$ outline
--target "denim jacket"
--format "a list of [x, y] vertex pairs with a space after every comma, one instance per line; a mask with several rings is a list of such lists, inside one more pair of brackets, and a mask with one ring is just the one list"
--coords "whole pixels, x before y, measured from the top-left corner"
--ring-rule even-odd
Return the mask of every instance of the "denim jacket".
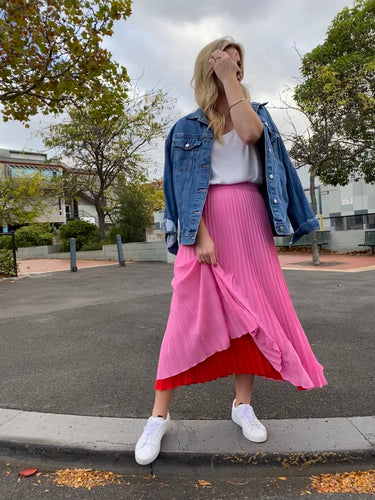
[[[198, 228], [209, 186], [211, 163], [211, 151], [214, 140], [214, 133], [201, 109], [196, 111], [178, 120], [168, 134], [165, 145], [164, 185], [165, 203], [164, 218], [161, 226], [164, 233], [167, 248], [170, 253], [177, 254], [178, 247], [177, 226], [179, 221], [180, 235], [180, 244], [191, 245], [195, 243]], [[263, 124], [264, 132], [257, 144], [262, 159], [263, 183], [260, 187], [260, 191], [265, 201], [274, 236], [291, 235], [290, 223], [294, 231], [291, 243], [295, 243], [302, 235], [319, 228], [319, 224], [307, 199], [297, 172], [290, 159], [278, 130], [264, 104], [253, 102], [252, 106]]]

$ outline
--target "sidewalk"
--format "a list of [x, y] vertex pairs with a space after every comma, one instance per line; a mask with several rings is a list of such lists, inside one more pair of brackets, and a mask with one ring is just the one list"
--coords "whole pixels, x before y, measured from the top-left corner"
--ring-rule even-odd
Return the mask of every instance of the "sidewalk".
[[[327, 271], [334, 272], [357, 272], [375, 270], [375, 255], [320, 254], [321, 266], [312, 266], [312, 256], [308, 253], [280, 252], [279, 259], [281, 266], [284, 270]], [[18, 275], [22, 276], [41, 273], [61, 271], [70, 271], [70, 261], [67, 259], [31, 259], [18, 261], [20, 270]], [[118, 265], [118, 261], [77, 260], [77, 268], [79, 269], [104, 266], [109, 265]]]
[[375, 269], [375, 255], [357, 255], [335, 254], [321, 254], [320, 259], [321, 265], [316, 266], [312, 265], [312, 255], [309, 253], [291, 253], [283, 252], [279, 254], [279, 259], [283, 270], [295, 270], [297, 269], [309, 271], [352, 272], [370, 271]]
[[[18, 260], [19, 270], [19, 276], [60, 271], [70, 271], [70, 259], [27, 259], [27, 260]], [[116, 261], [77, 260], [77, 268], [79, 269], [97, 267], [112, 265], [116, 265]]]
[[160, 344], [170, 304], [173, 266], [162, 263], [136, 263], [120, 268], [116, 262], [93, 261], [91, 268], [80, 268], [78, 273], [69, 273], [69, 263], [46, 260], [21, 261], [24, 273], [20, 279], [0, 280], [1, 313], [0, 391], [0, 455], [25, 457], [34, 463], [44, 460], [123, 470], [159, 471], [174, 466], [211, 470], [219, 466], [252, 466], [252, 474], [263, 468], [279, 469], [280, 476], [314, 464], [354, 467], [375, 462], [375, 426], [373, 388], [373, 293], [375, 270], [375, 256], [321, 255], [322, 261], [328, 263], [319, 270], [305, 263], [312, 257], [308, 254], [279, 254], [295, 307], [315, 352], [326, 370], [328, 386], [316, 391], [297, 391], [289, 384], [257, 379], [254, 390], [254, 406], [258, 416], [268, 428], [270, 438], [263, 444], [251, 443], [244, 439], [238, 427], [229, 420], [234, 382], [229, 378], [180, 390], [171, 408], [172, 429], [162, 442], [162, 454], [153, 465], [141, 468], [134, 462], [134, 446], [151, 408], [153, 396], [152, 389]]
[[252, 467], [252, 474], [256, 474], [259, 467], [273, 470], [272, 474], [287, 474], [313, 467], [324, 470], [324, 466], [335, 467], [343, 465], [349, 470], [373, 465], [375, 458], [375, 417], [316, 419], [271, 420], [263, 421], [268, 431], [268, 440], [264, 443], [252, 443], [243, 437], [240, 428], [231, 421], [212, 420], [208, 421], [190, 420], [172, 421], [171, 428], [163, 439], [160, 454], [157, 460], [148, 466], [138, 466], [134, 459], [134, 447], [146, 421], [142, 419], [111, 418], [35, 413], [12, 410], [0, 410], [0, 455], [32, 459], [33, 466], [44, 460], [55, 462], [67, 461], [71, 464], [93, 467], [107, 467], [112, 470], [159, 473], [166, 469], [178, 468], [214, 471], [219, 466], [245, 466]]

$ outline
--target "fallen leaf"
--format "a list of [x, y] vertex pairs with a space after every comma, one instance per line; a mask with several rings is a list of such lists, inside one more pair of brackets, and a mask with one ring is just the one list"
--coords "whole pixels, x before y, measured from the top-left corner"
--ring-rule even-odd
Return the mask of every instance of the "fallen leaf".
[[39, 469], [34, 468], [28, 468], [26, 469], [25, 469], [19, 473], [20, 476], [27, 477], [34, 475], [38, 470]]
[[281, 476], [277, 478], [281, 480], [285, 480], [288, 479], [284, 476]]
[[202, 480], [198, 480], [198, 482], [201, 486], [205, 487], [208, 486], [212, 486], [211, 483], [207, 482], [209, 481]]

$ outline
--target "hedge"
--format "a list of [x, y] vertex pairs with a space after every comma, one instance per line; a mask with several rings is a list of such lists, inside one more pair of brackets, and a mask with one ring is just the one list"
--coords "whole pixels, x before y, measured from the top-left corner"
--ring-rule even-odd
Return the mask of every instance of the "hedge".
[[0, 249], [0, 275], [13, 276], [15, 275], [14, 270], [13, 252], [10, 250]]
[[96, 225], [80, 219], [75, 219], [60, 227], [59, 232], [59, 236], [62, 241], [60, 248], [60, 251], [69, 251], [70, 247], [70, 238], [76, 238], [76, 247], [77, 251], [90, 248], [91, 249], [101, 249], [100, 242], [99, 231]]

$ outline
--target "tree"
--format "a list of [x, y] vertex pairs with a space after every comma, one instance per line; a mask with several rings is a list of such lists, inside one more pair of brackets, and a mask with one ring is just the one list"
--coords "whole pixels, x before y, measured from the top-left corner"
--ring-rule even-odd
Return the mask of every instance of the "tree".
[[[328, 30], [325, 42], [301, 58], [302, 63], [301, 72], [304, 80], [293, 90], [293, 97], [298, 106], [292, 106], [284, 100], [285, 109], [294, 109], [304, 114], [307, 122], [306, 130], [299, 134], [294, 126], [293, 132], [284, 136], [292, 145], [289, 152], [298, 168], [305, 165], [309, 167], [310, 179], [310, 191], [313, 211], [317, 213], [317, 203], [315, 193], [315, 180], [318, 176], [324, 183], [334, 185], [345, 185], [352, 179], [363, 177], [368, 182], [375, 182], [374, 156], [375, 104], [374, 93], [375, 77], [375, 0], [357, 0], [352, 9], [346, 8], [335, 17]], [[319, 253], [315, 235], [313, 233], [313, 264], [319, 264]]]
[[[286, 99], [281, 99], [288, 113], [292, 110], [303, 114], [307, 125], [305, 130], [298, 132], [291, 119], [292, 132], [283, 134], [284, 138], [290, 143], [289, 154], [294, 161], [297, 169], [307, 166], [309, 170], [310, 194], [312, 209], [317, 215], [316, 180], [321, 174], [329, 169], [345, 173], [352, 171], [360, 160], [362, 152], [362, 146], [356, 145], [354, 141], [347, 140], [337, 133], [341, 125], [341, 118], [337, 116], [336, 111], [330, 109], [329, 102], [322, 110], [320, 115], [311, 112], [304, 102], [298, 102], [299, 106], [291, 105]], [[318, 246], [315, 233], [312, 233], [312, 252], [314, 265], [320, 265]], [[297, 100], [295, 93], [293, 97]]]
[[303, 57], [301, 71], [304, 81], [295, 88], [294, 99], [315, 126], [314, 134], [319, 133], [324, 140], [318, 142], [323, 146], [324, 160], [316, 164], [316, 173], [324, 183], [335, 185], [345, 185], [352, 179], [364, 178], [365, 182], [375, 182], [374, 154], [375, 146], [375, 0], [357, 0], [352, 8], [344, 8], [335, 18], [328, 29], [325, 42], [314, 49]]
[[118, 205], [115, 193], [117, 182], [121, 178], [128, 182], [137, 179], [144, 174], [149, 161], [146, 157], [152, 142], [163, 134], [171, 119], [162, 114], [170, 103], [168, 97], [161, 91], [153, 91], [143, 94], [136, 91], [124, 100], [124, 113], [120, 115], [114, 114], [109, 101], [98, 107], [87, 106], [69, 109], [69, 119], [64, 123], [52, 126], [45, 139], [46, 146], [60, 149], [61, 153], [72, 165], [67, 183], [76, 186], [77, 194], [94, 203], [98, 216], [100, 237], [104, 238], [105, 228], [105, 217], [114, 213]]
[[[131, 0], [0, 0], [0, 99], [4, 121], [13, 119], [25, 122], [39, 111], [45, 114], [61, 112], [68, 104], [85, 102], [88, 95], [95, 96], [98, 101], [103, 97], [101, 89], [106, 88], [123, 98], [126, 94], [126, 88], [124, 84], [128, 79], [125, 68], [113, 61], [110, 52], [100, 45], [104, 37], [113, 35], [114, 20], [125, 19], [130, 15]], [[117, 107], [121, 106], [121, 98], [117, 102]]]
[[130, 242], [145, 241], [145, 230], [147, 226], [153, 223], [153, 211], [160, 210], [164, 207], [164, 198], [163, 191], [154, 187], [152, 184], [139, 182], [135, 183], [131, 183], [121, 182], [118, 188], [118, 198], [119, 208], [116, 217], [116, 225], [112, 233], [117, 233], [121, 234], [123, 242]]
[[48, 180], [41, 174], [34, 174], [23, 177], [19, 176], [15, 176], [11, 178], [0, 178], [0, 227], [7, 225], [20, 225], [34, 222], [47, 208], [49, 204], [47, 200], [58, 195], [60, 187], [57, 181]]

